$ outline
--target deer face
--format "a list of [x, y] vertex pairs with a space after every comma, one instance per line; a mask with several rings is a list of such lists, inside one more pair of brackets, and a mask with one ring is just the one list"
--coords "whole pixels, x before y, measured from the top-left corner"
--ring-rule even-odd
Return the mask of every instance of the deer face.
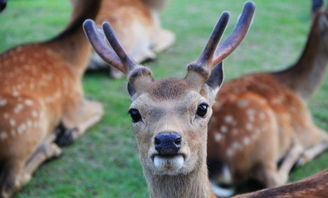
[[215, 27], [203, 52], [199, 58], [188, 66], [187, 74], [184, 79], [166, 79], [158, 81], [154, 80], [150, 69], [136, 64], [125, 52], [117, 39], [111, 27], [108, 23], [103, 23], [103, 31], [108, 41], [112, 48], [108, 47], [94, 24], [91, 20], [87, 20], [84, 24], [84, 30], [95, 50], [105, 61], [128, 75], [128, 91], [131, 97], [132, 101], [129, 111], [133, 124], [133, 128], [137, 141], [139, 152], [144, 169], [147, 175], [176, 175], [187, 174], [206, 164], [207, 130], [207, 124], [212, 113], [211, 107], [215, 100], [216, 94], [223, 80], [222, 60], [230, 54], [239, 44], [244, 37], [250, 25], [255, 7], [253, 3], [249, 2], [245, 4], [243, 12], [236, 27], [231, 35], [221, 44], [217, 46], [225, 28], [229, 17], [229, 13], [223, 13]]
[[211, 107], [213, 103], [215, 94], [206, 84], [200, 93], [190, 88], [185, 80], [167, 79], [168, 80], [156, 81], [151, 84], [148, 90], [134, 99], [130, 107], [129, 113], [132, 119], [134, 132], [136, 136], [141, 160], [145, 167], [154, 174], [164, 174], [173, 175], [182, 173], [185, 174], [193, 170], [205, 155], [207, 138], [207, 124], [212, 113]]

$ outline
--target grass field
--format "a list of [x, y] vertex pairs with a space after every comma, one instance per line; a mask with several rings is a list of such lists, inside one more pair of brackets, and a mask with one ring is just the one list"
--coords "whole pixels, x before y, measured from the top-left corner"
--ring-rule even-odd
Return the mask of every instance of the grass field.
[[[107, 73], [99, 73], [85, 76], [84, 83], [86, 94], [88, 98], [100, 101], [104, 104], [106, 113], [102, 121], [74, 144], [64, 149], [64, 153], [61, 157], [43, 165], [36, 173], [33, 179], [16, 197], [20, 198], [34, 198], [45, 197], [49, 198], [84, 197], [147, 197], [147, 189], [137, 154], [135, 141], [130, 126], [130, 119], [127, 113], [130, 100], [127, 93], [125, 79], [117, 80], [109, 79]], [[301, 52], [310, 24], [310, 0], [297, 1], [293, 0], [277, 0], [273, 1], [255, 0], [257, 4], [256, 16], [249, 34], [242, 44], [225, 62], [225, 73], [226, 79], [232, 79], [246, 73], [281, 69], [292, 63]], [[185, 73], [185, 65], [196, 58], [205, 44], [207, 38], [221, 11], [229, 10], [233, 16], [226, 34], [230, 32], [241, 10], [243, 0], [209, 0], [205, 1], [193, 0], [172, 0], [162, 15], [163, 26], [176, 33], [177, 41], [172, 48], [160, 54], [157, 61], [148, 63], [157, 78], [170, 77], [183, 77]], [[7, 8], [4, 13], [0, 14], [0, 52], [18, 44], [35, 41], [41, 41], [55, 35], [63, 29], [69, 19], [71, 7], [68, 0], [10, 0]], [[328, 81], [327, 76], [320, 90], [310, 102], [310, 107], [317, 125], [328, 131]], [[328, 151], [314, 161], [294, 171], [291, 175], [291, 181], [300, 179], [328, 167]]]

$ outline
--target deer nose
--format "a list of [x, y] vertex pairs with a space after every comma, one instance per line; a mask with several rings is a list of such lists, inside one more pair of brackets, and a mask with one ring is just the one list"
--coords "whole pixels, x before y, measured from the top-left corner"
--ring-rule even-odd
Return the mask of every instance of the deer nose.
[[181, 136], [176, 133], [172, 132], [162, 132], [164, 133], [160, 133], [154, 138], [155, 148], [160, 155], [176, 155], [181, 147]]

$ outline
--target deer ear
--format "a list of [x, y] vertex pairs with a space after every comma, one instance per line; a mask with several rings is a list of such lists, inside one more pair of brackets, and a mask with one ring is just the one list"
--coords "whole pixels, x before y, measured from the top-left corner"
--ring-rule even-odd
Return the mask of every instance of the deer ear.
[[211, 72], [210, 76], [206, 82], [207, 85], [214, 90], [217, 91], [220, 87], [223, 81], [224, 76], [223, 73], [223, 63], [221, 62], [215, 66], [211, 71]]

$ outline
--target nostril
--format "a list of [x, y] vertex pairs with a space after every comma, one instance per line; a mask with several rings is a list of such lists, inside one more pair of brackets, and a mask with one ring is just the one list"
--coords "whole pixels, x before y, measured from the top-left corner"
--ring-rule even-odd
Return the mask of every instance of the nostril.
[[181, 137], [177, 137], [175, 141], [175, 144], [178, 146], [182, 145], [181, 144]]
[[160, 145], [161, 143], [160, 139], [157, 137], [155, 137], [155, 142], [154, 140], [155, 145]]

